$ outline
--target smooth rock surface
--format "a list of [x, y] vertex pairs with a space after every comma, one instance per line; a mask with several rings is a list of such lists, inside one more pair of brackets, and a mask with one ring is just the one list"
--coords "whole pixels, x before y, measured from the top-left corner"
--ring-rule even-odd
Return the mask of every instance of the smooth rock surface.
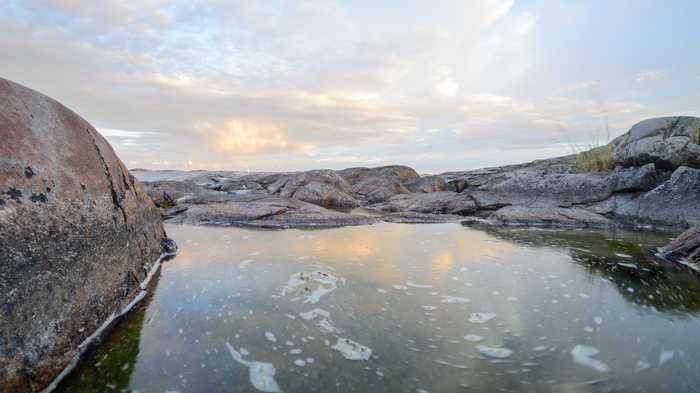
[[130, 302], [140, 291], [139, 285], [163, 251], [161, 243], [165, 236], [159, 212], [136, 179], [130, 175], [105, 139], [87, 122], [59, 103], [39, 93], [9, 81], [0, 78], [0, 314], [0, 387], [6, 391], [33, 391], [44, 387], [72, 360], [78, 346], [110, 316]]

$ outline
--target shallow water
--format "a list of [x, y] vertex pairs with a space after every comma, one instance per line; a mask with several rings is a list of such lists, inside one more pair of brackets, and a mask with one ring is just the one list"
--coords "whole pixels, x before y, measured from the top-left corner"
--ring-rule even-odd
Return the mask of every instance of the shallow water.
[[285, 391], [290, 392], [618, 392], [695, 392], [700, 384], [700, 283], [694, 274], [679, 266], [656, 263], [644, 257], [647, 251], [665, 243], [670, 235], [645, 233], [503, 229], [478, 230], [454, 224], [413, 225], [381, 224], [314, 231], [266, 231], [168, 225], [167, 232], [181, 245], [180, 255], [164, 264], [152, 295], [102, 343], [58, 389], [62, 391], [215, 392]]

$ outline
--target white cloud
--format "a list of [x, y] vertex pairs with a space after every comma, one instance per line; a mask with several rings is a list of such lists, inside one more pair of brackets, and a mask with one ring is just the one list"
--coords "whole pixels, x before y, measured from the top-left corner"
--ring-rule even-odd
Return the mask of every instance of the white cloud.
[[650, 71], [645, 71], [638, 73], [635, 77], [635, 81], [639, 83], [644, 82], [661, 80], [666, 78], [666, 72], [663, 70], [652, 70]]

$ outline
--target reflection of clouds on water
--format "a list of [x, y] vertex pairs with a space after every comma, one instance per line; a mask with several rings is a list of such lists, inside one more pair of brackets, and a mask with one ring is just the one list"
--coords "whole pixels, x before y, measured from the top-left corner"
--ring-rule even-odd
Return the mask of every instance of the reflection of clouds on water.
[[[249, 358], [274, 365], [275, 381], [283, 391], [308, 391], [323, 386], [354, 386], [363, 391], [453, 391], [467, 385], [474, 391], [520, 390], [525, 384], [538, 391], [584, 389], [603, 386], [585, 384], [600, 377], [594, 368], [579, 365], [592, 359], [605, 365], [620, 386], [633, 388], [660, 384], [682, 391], [688, 365], [694, 366], [700, 346], [689, 339], [699, 325], [692, 317], [692, 294], [698, 279], [644, 263], [637, 249], [643, 238], [626, 239], [620, 233], [570, 234], [564, 231], [479, 230], [452, 224], [420, 225], [380, 224], [371, 226], [311, 231], [257, 231], [235, 228], [168, 226], [168, 232], [183, 246], [180, 256], [164, 265], [162, 277], [142, 327], [138, 361], [126, 387], [144, 391], [174, 389], [184, 392], [227, 386], [251, 386], [249, 368], [233, 360], [224, 343], [234, 344], [244, 361]], [[593, 356], [586, 346], [601, 351]], [[640, 296], [657, 296], [641, 302]], [[666, 306], [652, 310], [654, 303]], [[670, 380], [667, 375], [685, 376]], [[637, 269], [625, 267], [633, 262]]]

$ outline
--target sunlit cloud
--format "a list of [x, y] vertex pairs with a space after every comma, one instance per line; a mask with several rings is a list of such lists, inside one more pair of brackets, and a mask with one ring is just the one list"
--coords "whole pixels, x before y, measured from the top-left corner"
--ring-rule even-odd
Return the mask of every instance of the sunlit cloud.
[[[0, 6], [0, 50], [7, 54], [0, 63], [0, 75], [48, 94], [70, 107], [100, 129], [128, 166], [167, 168], [293, 170], [402, 163], [426, 172], [463, 169], [537, 159], [554, 154], [566, 154], [568, 142], [583, 143], [596, 131], [607, 126], [614, 137], [645, 117], [676, 113], [699, 113], [698, 56], [687, 55], [688, 74], [667, 64], [664, 50], [676, 42], [691, 42], [697, 35], [655, 45], [661, 51], [640, 70], [638, 60], [624, 62], [635, 51], [609, 47], [606, 40], [594, 42], [607, 53], [586, 52], [594, 33], [582, 27], [589, 18], [613, 20], [622, 5], [574, 6], [547, 1], [535, 4], [501, 0], [436, 1], [429, 6], [410, 0], [397, 9], [336, 0], [319, 0], [278, 4], [274, 2], [195, 2], [150, 0], [137, 3], [107, 0], [98, 7], [80, 0], [47, 2], [16, 0]], [[662, 80], [686, 80], [679, 95], [665, 90], [667, 83], [643, 83]], [[651, 27], [635, 33], [634, 40], [658, 36]], [[553, 27], [566, 34], [550, 34]], [[679, 17], [693, 12], [678, 10]], [[667, 102], [671, 95], [680, 102]]]

